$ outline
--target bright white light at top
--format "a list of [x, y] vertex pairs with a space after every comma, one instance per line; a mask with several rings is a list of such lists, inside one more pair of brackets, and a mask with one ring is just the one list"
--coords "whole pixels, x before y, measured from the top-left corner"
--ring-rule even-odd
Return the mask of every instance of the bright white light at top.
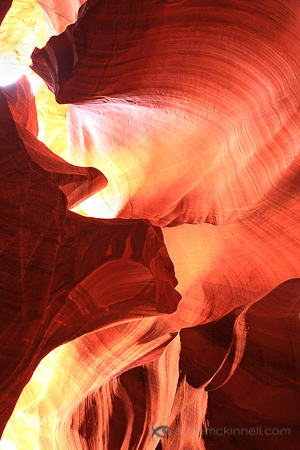
[[0, 441], [0, 450], [17, 450], [16, 444], [13, 442], [3, 438]]
[[19, 67], [10, 64], [0, 57], [0, 86], [4, 87], [5, 86], [9, 85], [17, 81], [22, 75], [22, 69]]

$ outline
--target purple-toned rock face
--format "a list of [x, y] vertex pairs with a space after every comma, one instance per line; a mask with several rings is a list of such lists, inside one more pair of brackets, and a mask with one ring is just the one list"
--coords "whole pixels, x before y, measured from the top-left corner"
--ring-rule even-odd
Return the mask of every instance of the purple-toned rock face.
[[[0, 197], [0, 292], [1, 296], [0, 405], [1, 433], [11, 417], [3, 436], [22, 449], [61, 450], [232, 450], [299, 450], [300, 295], [300, 124], [299, 105], [300, 1], [192, 0], [99, 0], [39, 1], [49, 39], [45, 47], [32, 53], [32, 69], [43, 78], [59, 104], [68, 104], [68, 136], [67, 161], [63, 160], [37, 139], [38, 127], [35, 100], [25, 77], [0, 92]], [[69, 210], [80, 203], [91, 217], [83, 217]], [[0, 20], [5, 15], [11, 4], [0, 6]]]

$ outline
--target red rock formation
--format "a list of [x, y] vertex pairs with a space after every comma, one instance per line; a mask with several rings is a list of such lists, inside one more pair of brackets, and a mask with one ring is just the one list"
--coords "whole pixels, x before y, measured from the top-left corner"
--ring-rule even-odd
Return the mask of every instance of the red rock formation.
[[81, 165], [94, 165], [105, 173], [109, 181], [108, 187], [86, 206], [90, 214], [102, 217], [104, 213], [126, 218], [147, 218], [157, 225], [203, 222], [219, 224], [244, 216], [254, 205], [260, 206], [261, 197], [272, 197], [274, 186], [283, 175], [285, 169], [299, 153], [299, 93], [298, 26], [297, 3], [289, 6], [284, 1], [252, 2], [238, 0], [227, 2], [205, 1], [170, 2], [154, 0], [124, 2], [118, 0], [111, 2], [89, 1], [80, 9], [78, 21], [59, 36], [53, 36], [44, 48], [33, 53], [33, 69], [43, 77], [59, 103], [81, 104], [69, 107], [69, 161]]
[[[3, 355], [12, 381], [3, 380], [3, 405], [9, 405], [2, 414], [3, 426], [16, 400], [40, 359], [53, 349], [51, 370], [38, 395], [30, 383], [17, 410], [23, 414], [24, 428], [36, 423], [34, 440], [41, 448], [126, 450], [207, 449], [297, 449], [299, 445], [299, 285], [300, 273], [299, 96], [299, 1], [170, 1], [154, 0], [63, 2], [43, 0], [41, 4], [49, 35], [54, 34], [43, 49], [33, 51], [33, 69], [42, 76], [59, 103], [68, 103], [68, 160], [77, 167], [62, 161], [36, 140], [36, 118], [33, 99], [24, 80], [3, 94], [2, 137], [7, 149], [2, 191], [7, 212], [1, 224], [11, 247], [3, 249], [3, 308], [14, 308], [7, 316], [11, 322]], [[97, 192], [83, 204], [87, 212], [97, 218], [82, 218], [66, 210]], [[168, 437], [158, 442], [152, 434], [152, 426], [168, 426]], [[174, 290], [176, 283], [169, 255], [174, 264], [182, 301]], [[283, 436], [265, 431], [287, 429]], [[24, 338], [20, 347], [15, 346], [21, 332]], [[154, 225], [167, 226], [162, 231]]]
[[1, 91], [1, 114], [0, 118], [1, 140], [1, 202], [2, 206], [1, 235], [1, 341], [4, 345], [1, 351], [1, 401], [0, 412], [2, 432], [20, 394], [41, 359], [54, 348], [77, 337], [97, 329], [143, 317], [172, 312], [176, 309], [180, 296], [174, 289], [176, 283], [171, 262], [164, 246], [161, 231], [144, 221], [102, 220], [86, 218], [67, 211], [67, 206], [72, 206], [106, 184], [104, 176], [94, 168], [81, 168], [72, 166], [51, 153], [32, 133], [36, 128], [33, 119], [37, 114], [31, 111], [27, 114], [23, 107], [31, 104], [17, 97], [29, 91], [24, 78], [19, 85]]
[[56, 0], [46, 1], [37, 0], [42, 13], [45, 24], [45, 31], [48, 36], [59, 34], [64, 31], [67, 26], [71, 23], [75, 22], [77, 18], [78, 9], [86, 0], [70, 0], [58, 1]]

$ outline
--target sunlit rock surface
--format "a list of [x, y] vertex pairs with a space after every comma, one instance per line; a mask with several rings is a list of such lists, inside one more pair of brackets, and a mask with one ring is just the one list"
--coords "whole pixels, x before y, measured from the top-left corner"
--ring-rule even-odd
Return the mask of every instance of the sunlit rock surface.
[[1, 153], [2, 163], [1, 190], [2, 214], [1, 225], [1, 342], [5, 344], [1, 351], [1, 432], [9, 417], [21, 392], [41, 359], [54, 348], [77, 337], [97, 329], [139, 318], [172, 312], [176, 309], [180, 296], [173, 288], [177, 285], [172, 265], [163, 242], [161, 230], [144, 221], [102, 220], [84, 218], [68, 211], [67, 206], [72, 207], [106, 184], [106, 179], [97, 169], [72, 166], [48, 150], [35, 136], [37, 130], [35, 109], [28, 91], [28, 82], [23, 78], [21, 83], [1, 92]]
[[[25, 79], [3, 91], [2, 134], [8, 170], [2, 164], [3, 243], [11, 239], [2, 264], [2, 308], [15, 306], [2, 321], [10, 327], [1, 354], [7, 371], [16, 370], [8, 382], [4, 373], [2, 430], [19, 396], [19, 400], [3, 435], [2, 445], [16, 445], [18, 449], [95, 449], [116, 450], [215, 449], [299, 450], [299, 305], [300, 236], [299, 225], [299, 2], [275, 1], [126, 1], [66, 1], [46, 0], [39, 3], [45, 23], [46, 38], [52, 37], [43, 49], [33, 51], [33, 69], [42, 76], [58, 103], [39, 81], [36, 85], [36, 113], [32, 91]], [[92, 217], [129, 219], [106, 220], [80, 217], [67, 210], [78, 204]], [[157, 439], [152, 427], [168, 427], [167, 435]], [[13, 53], [19, 37], [7, 43], [7, 51]], [[24, 218], [19, 235], [15, 210]], [[182, 300], [174, 290], [176, 284], [172, 262]], [[167, 228], [158, 230], [143, 219]], [[15, 344], [21, 332], [23, 345]], [[8, 296], [14, 303], [4, 304]]]
[[69, 134], [68, 160], [76, 164], [97, 166], [109, 179], [108, 188], [85, 204], [89, 214], [100, 217], [149, 218], [153, 223], [161, 225], [202, 222], [221, 224], [245, 215], [250, 208], [260, 204], [262, 196], [272, 196], [273, 187], [297, 154], [299, 145], [299, 79], [297, 3], [290, 6], [277, 1], [263, 2], [232, 1], [228, 3], [189, 1], [183, 2], [149, 1], [125, 3], [121, 0], [113, 2], [88, 1], [80, 10], [78, 21], [59, 36], [52, 37], [44, 49], [33, 53], [33, 69], [43, 77], [59, 103], [76, 103], [68, 109]]
[[[30, 54], [35, 46], [42, 46], [46, 44], [44, 27], [40, 10], [35, 0], [21, 0], [13, 1], [5, 0], [1, 2], [1, 9], [0, 24], [2, 16], [4, 20], [1, 25], [0, 38], [1, 56], [10, 63], [28, 70], [28, 66], [30, 63]], [[10, 4], [12, 5], [7, 14], [5, 14]]]
[[39, 5], [44, 21], [46, 37], [48, 39], [53, 35], [59, 34], [64, 31], [67, 26], [71, 23], [73, 23], [77, 20], [79, 7], [86, 1], [84, 0], [63, 0], [65, 1], [55, 0], [45, 1], [41, 0], [37, 0], [37, 4]]

